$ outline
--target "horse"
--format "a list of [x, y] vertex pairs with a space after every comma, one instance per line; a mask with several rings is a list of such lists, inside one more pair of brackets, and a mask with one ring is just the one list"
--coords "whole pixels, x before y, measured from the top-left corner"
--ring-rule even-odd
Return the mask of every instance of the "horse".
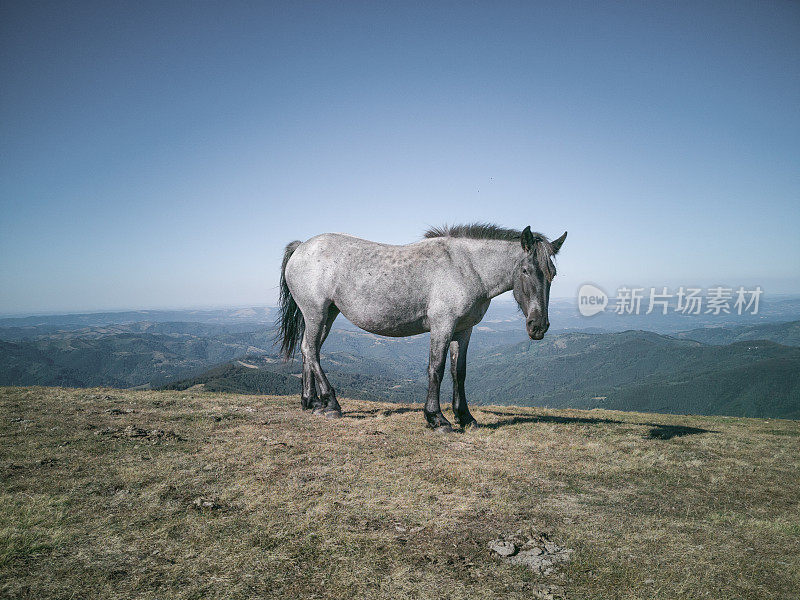
[[383, 244], [339, 233], [323, 233], [304, 242], [294, 241], [286, 245], [281, 266], [279, 314], [276, 324], [283, 357], [288, 360], [293, 356], [299, 340], [302, 357], [301, 408], [332, 419], [343, 415], [335, 393], [320, 364], [320, 350], [337, 316], [342, 313], [351, 323], [368, 332], [384, 336], [403, 337], [430, 332], [427, 399], [423, 411], [428, 426], [443, 434], [454, 430], [441, 411], [439, 394], [449, 349], [453, 382], [453, 409], [455, 424], [463, 428], [478, 425], [468, 408], [465, 391], [467, 349], [473, 327], [481, 321], [494, 297], [510, 290], [525, 316], [526, 331], [532, 340], [541, 340], [549, 327], [548, 308], [551, 283], [557, 272], [553, 260], [566, 238], [567, 233], [552, 241], [526, 227], [522, 231], [478, 223], [428, 229], [421, 241], [405, 245]]

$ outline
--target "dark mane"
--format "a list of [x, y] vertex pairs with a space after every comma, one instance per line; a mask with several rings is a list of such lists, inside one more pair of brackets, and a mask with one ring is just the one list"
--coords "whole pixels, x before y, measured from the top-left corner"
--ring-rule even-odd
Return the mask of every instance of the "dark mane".
[[[424, 238], [452, 237], [457, 238], [486, 239], [510, 241], [520, 241], [522, 234], [521, 230], [501, 227], [495, 224], [479, 223], [452, 225], [444, 225], [440, 227], [432, 227], [425, 232]], [[543, 272], [551, 281], [556, 274], [550, 258], [555, 254], [550, 242], [542, 233], [532, 232], [535, 241], [540, 243], [535, 244], [536, 259]]]
[[490, 239], [511, 241], [515, 241], [521, 239], [521, 231], [516, 229], [504, 228], [494, 224], [488, 223], [473, 223], [471, 224], [447, 225], [446, 224], [440, 227], [433, 227], [427, 230], [424, 235], [425, 238], [452, 237], [478, 239]]

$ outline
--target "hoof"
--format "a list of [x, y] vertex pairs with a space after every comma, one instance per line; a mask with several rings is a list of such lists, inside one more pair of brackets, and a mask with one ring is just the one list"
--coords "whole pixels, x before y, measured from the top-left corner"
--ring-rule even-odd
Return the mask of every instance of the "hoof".
[[321, 406], [313, 408], [312, 413], [313, 414], [319, 416], [324, 416], [325, 414], [326, 409], [324, 406]]
[[461, 426], [464, 430], [476, 428], [480, 427], [477, 421], [473, 419], [473, 420], [469, 421], [462, 425]]
[[323, 413], [324, 417], [328, 419], [338, 419], [342, 417], [342, 414], [340, 410], [325, 410]]
[[453, 428], [449, 424], [447, 425], [442, 425], [438, 427], [437, 426], [434, 430], [436, 434], [446, 434], [453, 433]]

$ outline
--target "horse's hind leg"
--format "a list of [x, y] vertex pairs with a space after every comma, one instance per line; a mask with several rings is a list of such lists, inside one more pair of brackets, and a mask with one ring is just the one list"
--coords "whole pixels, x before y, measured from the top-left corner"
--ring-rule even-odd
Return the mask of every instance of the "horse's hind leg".
[[317, 405], [321, 406], [317, 395], [316, 386], [310, 363], [306, 358], [305, 352], [302, 356], [302, 383], [301, 404], [302, 410], [314, 409]]
[[335, 391], [328, 380], [320, 365], [320, 349], [326, 338], [339, 311], [334, 305], [330, 304], [326, 309], [317, 311], [308, 311], [308, 315], [304, 311], [305, 323], [305, 330], [301, 346], [304, 362], [304, 376], [306, 365], [308, 365], [309, 375], [309, 380], [312, 386], [316, 383], [319, 396], [309, 407], [317, 414], [322, 414], [329, 418], [337, 418], [341, 416], [341, 409], [336, 398]]
[[451, 372], [453, 380], [453, 396], [452, 405], [456, 424], [463, 427], [478, 425], [476, 421], [469, 411], [465, 394], [465, 383], [467, 350], [472, 330], [471, 328], [455, 333], [450, 344]]

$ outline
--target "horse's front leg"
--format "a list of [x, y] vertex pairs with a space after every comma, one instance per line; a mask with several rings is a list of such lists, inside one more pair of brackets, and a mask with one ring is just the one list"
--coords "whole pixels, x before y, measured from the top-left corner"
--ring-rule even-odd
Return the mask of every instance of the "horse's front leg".
[[440, 386], [444, 374], [447, 352], [452, 336], [452, 328], [432, 328], [431, 331], [428, 373], [429, 383], [427, 397], [424, 409], [424, 414], [429, 426], [433, 428], [439, 433], [447, 433], [452, 432], [452, 426], [442, 413], [440, 405]]
[[471, 328], [455, 333], [450, 344], [451, 371], [453, 382], [453, 396], [452, 405], [456, 424], [463, 427], [476, 426], [477, 422], [469, 411], [465, 394], [466, 362], [467, 350], [472, 330]]

